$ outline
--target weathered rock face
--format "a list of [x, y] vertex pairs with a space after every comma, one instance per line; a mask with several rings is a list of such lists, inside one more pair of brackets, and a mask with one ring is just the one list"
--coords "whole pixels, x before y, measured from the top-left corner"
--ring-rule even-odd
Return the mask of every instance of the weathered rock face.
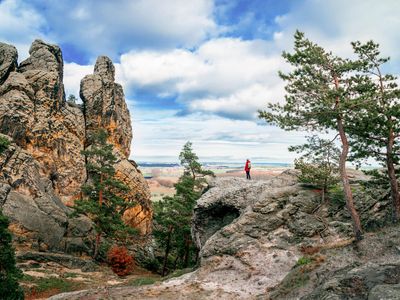
[[0, 42], [0, 84], [2, 84], [11, 72], [13, 72], [17, 67], [17, 59], [18, 55], [17, 50], [14, 46], [3, 43]]
[[115, 69], [113, 64], [109, 58], [101, 55], [97, 60], [94, 69], [94, 74], [85, 76], [82, 80], [80, 94], [83, 100], [86, 125], [86, 135], [88, 136], [100, 128], [107, 130], [109, 137], [109, 142], [114, 145], [114, 153], [118, 160], [115, 166], [116, 173], [116, 177], [123, 182], [130, 188], [130, 192], [126, 196], [126, 201], [133, 201], [139, 204], [125, 213], [124, 218], [125, 222], [138, 229], [143, 234], [151, 233], [151, 228], [152, 212], [150, 198], [150, 191], [144, 178], [140, 172], [134, 164], [128, 160], [132, 135], [130, 116], [125, 100], [122, 86], [114, 82], [115, 76]]
[[[221, 177], [211, 183], [211, 188], [197, 201], [192, 228], [192, 233], [197, 244], [200, 248], [200, 266], [196, 271], [155, 285], [137, 288], [133, 287], [112, 288], [83, 291], [56, 296], [50, 299], [101, 299], [106, 297], [118, 299], [247, 299], [389, 299], [398, 293], [400, 278], [400, 265], [398, 244], [400, 244], [399, 225], [387, 228], [376, 234], [365, 234], [365, 240], [354, 246], [351, 230], [350, 218], [330, 209], [329, 203], [320, 203], [320, 192], [298, 185], [295, 170], [289, 170], [276, 177], [263, 181], [248, 181], [238, 178]], [[366, 213], [372, 216], [380, 211], [365, 203], [360, 203], [363, 219]], [[372, 213], [367, 211], [372, 208]]]
[[[85, 178], [85, 162], [80, 152], [84, 149], [85, 131], [84, 117], [80, 109], [69, 105], [65, 101], [64, 89], [62, 80], [63, 76], [63, 64], [61, 52], [58, 46], [46, 44], [39, 40], [35, 40], [30, 49], [31, 56], [20, 64], [17, 71], [9, 73], [0, 88], [0, 132], [10, 136], [21, 147], [27, 150], [40, 164], [40, 173], [50, 179], [56, 192], [66, 201], [75, 196]], [[16, 64], [16, 58], [12, 64]]]
[[118, 162], [116, 166], [117, 174], [132, 190], [126, 199], [141, 203], [135, 208], [135, 212], [125, 216], [126, 221], [139, 229], [142, 234], [150, 233], [152, 214], [149, 189], [140, 171], [127, 160], [132, 136], [129, 112], [126, 105], [122, 87], [114, 82], [114, 66], [107, 57], [99, 57], [95, 67], [95, 73], [86, 77], [82, 82], [82, 91], [85, 109], [78, 105], [73, 105], [66, 102], [63, 82], [63, 62], [61, 50], [58, 46], [48, 44], [36, 39], [29, 50], [30, 56], [18, 66], [16, 48], [0, 42], [0, 132], [12, 138], [14, 143], [2, 157], [0, 185], [0, 205], [13, 222], [13, 231], [23, 239], [27, 237], [43, 242], [45, 248], [81, 252], [87, 250], [86, 239], [93, 228], [87, 220], [69, 218], [70, 209], [65, 206], [77, 197], [86, 178], [85, 160], [81, 153], [88, 144], [87, 139], [89, 133], [100, 128], [105, 128], [110, 136], [110, 140], [115, 146]]
[[84, 106], [86, 121], [86, 127], [88, 135], [99, 128], [103, 128], [107, 130], [109, 135], [109, 141], [127, 158], [129, 157], [132, 134], [129, 112], [126, 104], [123, 91], [122, 86], [114, 82], [115, 74], [115, 69], [113, 64], [109, 58], [101, 55], [96, 62], [93, 75], [87, 75], [82, 79], [81, 84], [80, 96], [84, 102]]
[[14, 224], [12, 228], [17, 235], [18, 241], [25, 246], [36, 244], [35, 247], [40, 248], [42, 242], [44, 248], [69, 252], [89, 250], [88, 244], [92, 228], [91, 222], [87, 219], [83, 217], [75, 219], [69, 219], [68, 214], [73, 212], [63, 204], [53, 189], [51, 180], [41, 174], [41, 167], [37, 160], [27, 151], [12, 143], [8, 148], [0, 157], [0, 167], [1, 171], [0, 180], [0, 201], [4, 214], [10, 217]]

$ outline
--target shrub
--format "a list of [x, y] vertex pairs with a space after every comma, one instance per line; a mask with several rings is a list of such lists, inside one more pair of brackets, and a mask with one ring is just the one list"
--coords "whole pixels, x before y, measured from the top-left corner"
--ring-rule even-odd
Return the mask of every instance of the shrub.
[[12, 246], [12, 238], [11, 234], [8, 229], [9, 222], [6, 216], [3, 215], [0, 209], [0, 299], [17, 299], [15, 300], [23, 299], [23, 292], [18, 283], [18, 281], [22, 276], [22, 272], [16, 267], [16, 263], [14, 250]]
[[122, 246], [121, 247], [117, 246], [113, 246], [108, 253], [107, 257], [108, 259], [108, 263], [112, 269], [114, 273], [115, 273], [119, 276], [125, 276], [131, 273], [132, 272], [134, 263], [133, 258], [129, 253], [126, 247]]
[[302, 257], [297, 261], [296, 266], [299, 266], [306, 265], [312, 262], [312, 260], [308, 257]]

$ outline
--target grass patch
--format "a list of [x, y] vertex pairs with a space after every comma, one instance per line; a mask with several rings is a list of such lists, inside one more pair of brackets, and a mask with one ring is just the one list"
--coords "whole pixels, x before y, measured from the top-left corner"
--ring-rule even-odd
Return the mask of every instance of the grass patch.
[[66, 272], [68, 273], [64, 273], [63, 276], [62, 274], [63, 278], [75, 278], [79, 275], [78, 274], [70, 272]]
[[140, 286], [153, 284], [157, 282], [157, 279], [152, 277], [140, 277], [129, 281], [128, 284], [128, 285], [135, 286]]
[[296, 262], [296, 266], [299, 266], [306, 265], [312, 262], [312, 259], [308, 257], [302, 257]]
[[177, 277], [179, 277], [187, 273], [189, 273], [193, 271], [193, 268], [187, 268], [183, 269], [180, 269], [176, 270], [172, 273], [162, 279], [166, 280]]
[[28, 275], [24, 275], [22, 282], [30, 283], [36, 285], [25, 289], [25, 299], [30, 299], [45, 298], [60, 293], [74, 291], [79, 289], [82, 287], [81, 283], [74, 282], [66, 279], [52, 277], [46, 278], [36, 278]]

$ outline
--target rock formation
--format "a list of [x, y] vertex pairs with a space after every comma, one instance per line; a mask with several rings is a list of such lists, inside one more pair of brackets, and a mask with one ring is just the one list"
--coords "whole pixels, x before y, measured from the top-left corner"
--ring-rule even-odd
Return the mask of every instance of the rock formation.
[[[75, 196], [85, 178], [85, 162], [80, 152], [84, 149], [85, 133], [85, 126], [84, 117], [79, 107], [73, 107], [66, 103], [63, 84], [63, 62], [60, 47], [46, 44], [36, 39], [32, 45], [29, 52], [31, 56], [20, 64], [17, 70], [10, 72], [7, 77], [2, 78], [3, 83], [0, 87], [0, 132], [13, 138], [17, 145], [28, 151], [40, 164], [40, 173], [52, 181], [53, 187], [59, 196], [65, 201]], [[9, 61], [9, 65], [17, 65], [16, 54], [13, 61]], [[2, 44], [0, 48], [11, 49], [14, 47]]]
[[144, 234], [150, 233], [152, 215], [149, 189], [142, 175], [135, 165], [128, 160], [132, 132], [129, 113], [125, 101], [122, 87], [114, 81], [114, 66], [109, 58], [102, 56], [96, 62], [94, 75], [89, 75], [82, 80], [81, 93], [84, 106], [66, 103], [63, 81], [63, 62], [62, 53], [59, 47], [35, 39], [29, 51], [30, 56], [18, 65], [17, 60], [18, 55], [15, 47], [0, 42], [0, 133], [9, 136], [12, 140], [12, 145], [0, 158], [0, 167], [2, 171], [0, 179], [0, 205], [13, 222], [12, 229], [21, 240], [31, 241], [37, 239], [45, 248], [69, 251], [87, 251], [87, 237], [92, 229], [89, 221], [83, 218], [72, 219], [67, 216], [72, 211], [64, 205], [70, 203], [79, 195], [80, 187], [86, 180], [85, 160], [80, 152], [88, 146], [88, 136], [92, 131], [102, 128], [108, 130], [110, 142], [114, 144], [118, 162], [116, 166], [117, 175], [132, 189], [126, 200], [141, 203], [125, 216], [126, 221], [136, 227]]
[[114, 152], [118, 160], [115, 166], [116, 173], [116, 177], [127, 185], [130, 189], [127, 199], [138, 202], [139, 205], [127, 211], [124, 216], [125, 221], [132, 226], [138, 229], [144, 234], [150, 232], [151, 228], [152, 211], [150, 205], [150, 194], [149, 189], [143, 189], [147, 184], [144, 178], [137, 168], [134, 162], [129, 161], [130, 146], [132, 138], [132, 132], [129, 112], [126, 104], [122, 87], [120, 84], [115, 83], [115, 69], [113, 64], [109, 58], [101, 55], [97, 60], [94, 69], [94, 74], [85, 76], [81, 82], [80, 95], [83, 101], [86, 126], [86, 136], [90, 136], [91, 133], [99, 128], [103, 128], [107, 130], [109, 137], [109, 142], [114, 145]]
[[[389, 299], [398, 292], [400, 281], [400, 265], [398, 244], [400, 240], [398, 233], [399, 225], [385, 229], [378, 234], [366, 234], [365, 239], [355, 247], [353, 243], [350, 216], [341, 209], [336, 209], [336, 204], [321, 203], [319, 191], [298, 185], [295, 170], [289, 170], [276, 177], [263, 181], [248, 181], [238, 178], [220, 177], [211, 183], [211, 188], [198, 200], [191, 231], [200, 250], [200, 267], [193, 272], [155, 285], [144, 287], [126, 287], [91, 290], [65, 294], [52, 297], [53, 300], [66, 299], [101, 299], [105, 298], [126, 299], [255, 299]], [[362, 213], [364, 224], [368, 223], [368, 218], [374, 219], [390, 204], [371, 198], [357, 204]]]
[[132, 134], [131, 123], [128, 109], [124, 97], [122, 85], [115, 83], [115, 69], [113, 64], [109, 58], [101, 55], [97, 60], [94, 69], [94, 74], [85, 76], [81, 82], [81, 87], [80, 96], [84, 102], [84, 106], [86, 122], [86, 128], [88, 136], [94, 129], [103, 128], [107, 130], [109, 135], [109, 140], [122, 155], [129, 157]]

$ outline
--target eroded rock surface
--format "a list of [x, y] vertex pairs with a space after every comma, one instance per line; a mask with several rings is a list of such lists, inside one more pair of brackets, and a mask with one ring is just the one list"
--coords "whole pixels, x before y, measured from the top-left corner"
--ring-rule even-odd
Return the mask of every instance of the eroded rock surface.
[[15, 47], [0, 42], [0, 132], [12, 138], [13, 145], [1, 156], [0, 205], [12, 222], [11, 228], [20, 241], [29, 246], [35, 240], [38, 248], [71, 252], [82, 252], [88, 249], [87, 241], [92, 230], [92, 225], [82, 218], [71, 219], [69, 215], [71, 211], [65, 204], [71, 204], [79, 195], [81, 185], [86, 181], [86, 171], [85, 160], [81, 152], [89, 145], [88, 137], [91, 132], [103, 128], [109, 132], [109, 140], [115, 145], [115, 153], [119, 159], [116, 167], [117, 174], [132, 190], [125, 200], [139, 203], [130, 214], [125, 215], [125, 220], [145, 235], [151, 231], [152, 213], [149, 188], [142, 175], [135, 165], [128, 161], [132, 132], [129, 113], [121, 86], [114, 82], [114, 66], [109, 58], [102, 56], [97, 60], [93, 76], [89, 75], [82, 80], [81, 94], [85, 106], [66, 103], [63, 81], [63, 61], [61, 49], [55, 45], [48, 44], [40, 40], [35, 40], [29, 51], [30, 56], [18, 65], [17, 60], [18, 55]]
[[74, 197], [85, 178], [85, 162], [80, 152], [84, 149], [85, 131], [85, 124], [83, 115], [79, 107], [73, 107], [65, 102], [63, 79], [63, 63], [61, 51], [58, 46], [47, 44], [39, 40], [35, 40], [30, 49], [30, 57], [21, 63], [17, 69], [9, 74], [0, 88], [0, 132], [12, 137], [19, 146], [28, 151], [40, 164], [40, 173], [50, 179], [58, 195], [65, 201]]
[[[366, 234], [365, 239], [355, 247], [353, 242], [349, 217], [334, 209], [327, 203], [320, 203], [320, 191], [298, 185], [296, 171], [288, 170], [277, 176], [265, 181], [248, 181], [238, 178], [220, 177], [211, 183], [211, 188], [199, 199], [195, 209], [192, 231], [195, 240], [200, 249], [200, 267], [193, 272], [155, 285], [137, 288], [133, 287], [105, 288], [58, 295], [51, 299], [100, 299], [108, 297], [114, 299], [288, 299], [366, 299], [378, 299], [376, 294], [391, 295], [397, 292], [399, 282], [398, 269], [400, 265], [398, 250], [395, 245], [400, 241], [397, 226], [379, 234]], [[359, 203], [359, 208], [365, 207], [361, 216], [366, 220], [366, 213], [373, 219], [374, 213], [379, 213], [371, 199], [364, 203]]]
[[97, 60], [94, 69], [94, 74], [85, 76], [81, 82], [80, 96], [84, 102], [86, 121], [86, 127], [88, 135], [99, 128], [105, 128], [109, 135], [109, 141], [127, 158], [129, 157], [132, 134], [131, 122], [129, 112], [125, 100], [122, 86], [114, 81], [115, 75], [115, 67], [109, 58], [101, 55]]
[[[81, 82], [81, 88], [80, 95], [83, 100], [86, 124], [86, 132], [87, 136], [100, 128], [107, 130], [109, 137], [109, 142], [114, 145], [114, 153], [118, 159], [115, 167], [116, 173], [116, 177], [126, 184], [130, 188], [130, 192], [126, 196], [126, 201], [133, 201], [139, 204], [126, 212], [123, 218], [127, 223], [136, 228], [143, 234], [147, 234], [151, 232], [152, 213], [149, 188], [143, 176], [134, 163], [128, 160], [130, 151], [130, 146], [132, 138], [132, 132], [129, 111], [126, 104], [122, 87], [120, 84], [115, 83], [115, 69], [113, 64], [109, 58], [101, 55], [97, 60], [94, 69], [94, 74], [85, 76]], [[87, 145], [91, 142], [87, 140]]]
[[64, 205], [53, 189], [51, 180], [42, 174], [40, 163], [27, 151], [12, 143], [5, 152], [0, 157], [0, 183], [1, 189], [0, 201], [4, 214], [10, 217], [13, 222], [11, 229], [16, 233], [18, 242], [24, 245], [40, 250], [55, 250], [69, 252], [81, 252], [88, 251], [90, 243], [89, 239], [93, 229], [91, 223], [88, 219], [83, 217], [71, 220], [68, 216], [72, 211]]
[[12, 71], [13, 72], [17, 67], [17, 61], [18, 55], [17, 50], [14, 46], [3, 43], [0, 42], [0, 84], [2, 84]]

